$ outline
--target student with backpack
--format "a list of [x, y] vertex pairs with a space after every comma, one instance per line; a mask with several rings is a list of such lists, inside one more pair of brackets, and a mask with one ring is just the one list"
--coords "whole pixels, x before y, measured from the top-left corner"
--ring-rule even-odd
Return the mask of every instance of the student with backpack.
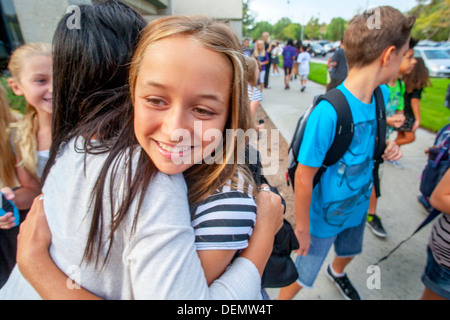
[[[322, 100], [309, 115], [298, 159], [298, 166], [295, 173], [295, 189], [296, 233], [301, 247], [297, 252], [296, 266], [299, 276], [297, 282], [280, 290], [279, 299], [292, 299], [302, 287], [312, 287], [320, 269], [333, 243], [336, 253], [334, 260], [327, 268], [327, 274], [346, 299], [358, 300], [362, 298], [350, 282], [344, 270], [354, 256], [361, 253], [366, 214], [373, 185], [372, 171], [374, 167], [373, 155], [376, 143], [376, 131], [381, 126], [376, 126], [376, 102], [374, 98], [374, 91], [381, 86], [384, 102], [387, 103], [388, 91], [384, 84], [397, 75], [403, 57], [409, 47], [408, 41], [415, 17], [406, 17], [399, 10], [386, 6], [377, 9], [383, 22], [383, 27], [375, 32], [366, 24], [373, 12], [367, 12], [356, 16], [350, 21], [344, 37], [349, 73], [344, 83], [337, 88], [345, 97], [351, 109], [353, 134], [352, 142], [338, 162], [330, 166], [323, 172], [319, 182], [313, 186], [314, 176], [319, 171], [339, 129], [336, 124], [338, 116], [332, 104]], [[398, 160], [401, 156], [400, 150], [394, 141], [387, 141], [383, 156], [384, 160]]]
[[[417, 62], [414, 56], [414, 52], [413, 48], [417, 42], [415, 39], [411, 38], [409, 42], [409, 49], [403, 58], [399, 70], [398, 75], [391, 80], [388, 84], [389, 92], [390, 90], [389, 98], [386, 109], [387, 134], [386, 139], [390, 139], [390, 134], [395, 130], [401, 128], [405, 122], [405, 85], [401, 78], [402, 77], [411, 73], [414, 69]], [[368, 228], [377, 236], [381, 238], [385, 238], [387, 233], [381, 221], [381, 219], [376, 213], [378, 198], [374, 192], [372, 192], [368, 211], [367, 224]], [[387, 161], [396, 167], [401, 169], [404, 167], [397, 161]], [[400, 146], [397, 139], [395, 140], [396, 144]]]

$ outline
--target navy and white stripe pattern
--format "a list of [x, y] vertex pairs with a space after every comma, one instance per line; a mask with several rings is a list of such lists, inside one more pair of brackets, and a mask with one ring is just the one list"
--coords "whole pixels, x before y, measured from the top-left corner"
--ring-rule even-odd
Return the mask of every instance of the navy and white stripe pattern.
[[450, 215], [443, 212], [442, 214], [433, 225], [430, 235], [429, 244], [434, 256], [435, 260], [441, 265], [449, 269], [450, 269]]
[[263, 99], [263, 97], [261, 91], [256, 87], [254, 87], [249, 84], [248, 85], [248, 89], [249, 101], [262, 101]]
[[[191, 222], [194, 229], [196, 239], [195, 239], [197, 250], [238, 250], [246, 248], [256, 220], [256, 204], [254, 199], [251, 195], [251, 187], [246, 185], [243, 178], [240, 174], [237, 187], [230, 187], [231, 181], [199, 204], [191, 209]], [[248, 194], [243, 190], [247, 190], [244, 186], [248, 187]]]

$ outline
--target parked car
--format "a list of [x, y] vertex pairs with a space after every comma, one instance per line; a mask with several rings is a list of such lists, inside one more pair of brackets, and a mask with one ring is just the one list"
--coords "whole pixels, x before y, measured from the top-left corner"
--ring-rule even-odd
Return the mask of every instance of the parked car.
[[318, 56], [319, 55], [326, 56], [327, 53], [323, 46], [322, 46], [318, 44], [312, 44], [311, 47], [310, 53], [312, 57]]
[[450, 54], [447, 48], [415, 46], [414, 51], [414, 57], [420, 57], [423, 59], [426, 66], [431, 77], [450, 77]]

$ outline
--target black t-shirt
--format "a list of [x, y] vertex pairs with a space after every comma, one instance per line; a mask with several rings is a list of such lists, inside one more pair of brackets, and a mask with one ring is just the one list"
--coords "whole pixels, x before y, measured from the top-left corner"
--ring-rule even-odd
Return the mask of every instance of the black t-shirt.
[[412, 93], [405, 92], [404, 97], [404, 111], [405, 117], [409, 118], [413, 118], [415, 119], [413, 111], [411, 105], [411, 99], [415, 98], [420, 99], [421, 99], [421, 97], [422, 89], [416, 89], [411, 92]]

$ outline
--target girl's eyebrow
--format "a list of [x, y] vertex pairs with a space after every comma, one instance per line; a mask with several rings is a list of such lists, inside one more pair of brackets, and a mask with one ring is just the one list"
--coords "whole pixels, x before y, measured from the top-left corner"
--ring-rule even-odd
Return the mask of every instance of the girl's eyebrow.
[[[208, 94], [204, 93], [206, 94], [198, 94], [197, 96], [200, 98], [211, 100], [221, 103], [225, 103], [224, 102], [219, 95], [213, 94]], [[149, 86], [167, 90], [171, 89], [170, 88], [170, 87], [158, 82], [152, 80], [148, 80], [150, 81], [145, 82], [145, 86]]]

